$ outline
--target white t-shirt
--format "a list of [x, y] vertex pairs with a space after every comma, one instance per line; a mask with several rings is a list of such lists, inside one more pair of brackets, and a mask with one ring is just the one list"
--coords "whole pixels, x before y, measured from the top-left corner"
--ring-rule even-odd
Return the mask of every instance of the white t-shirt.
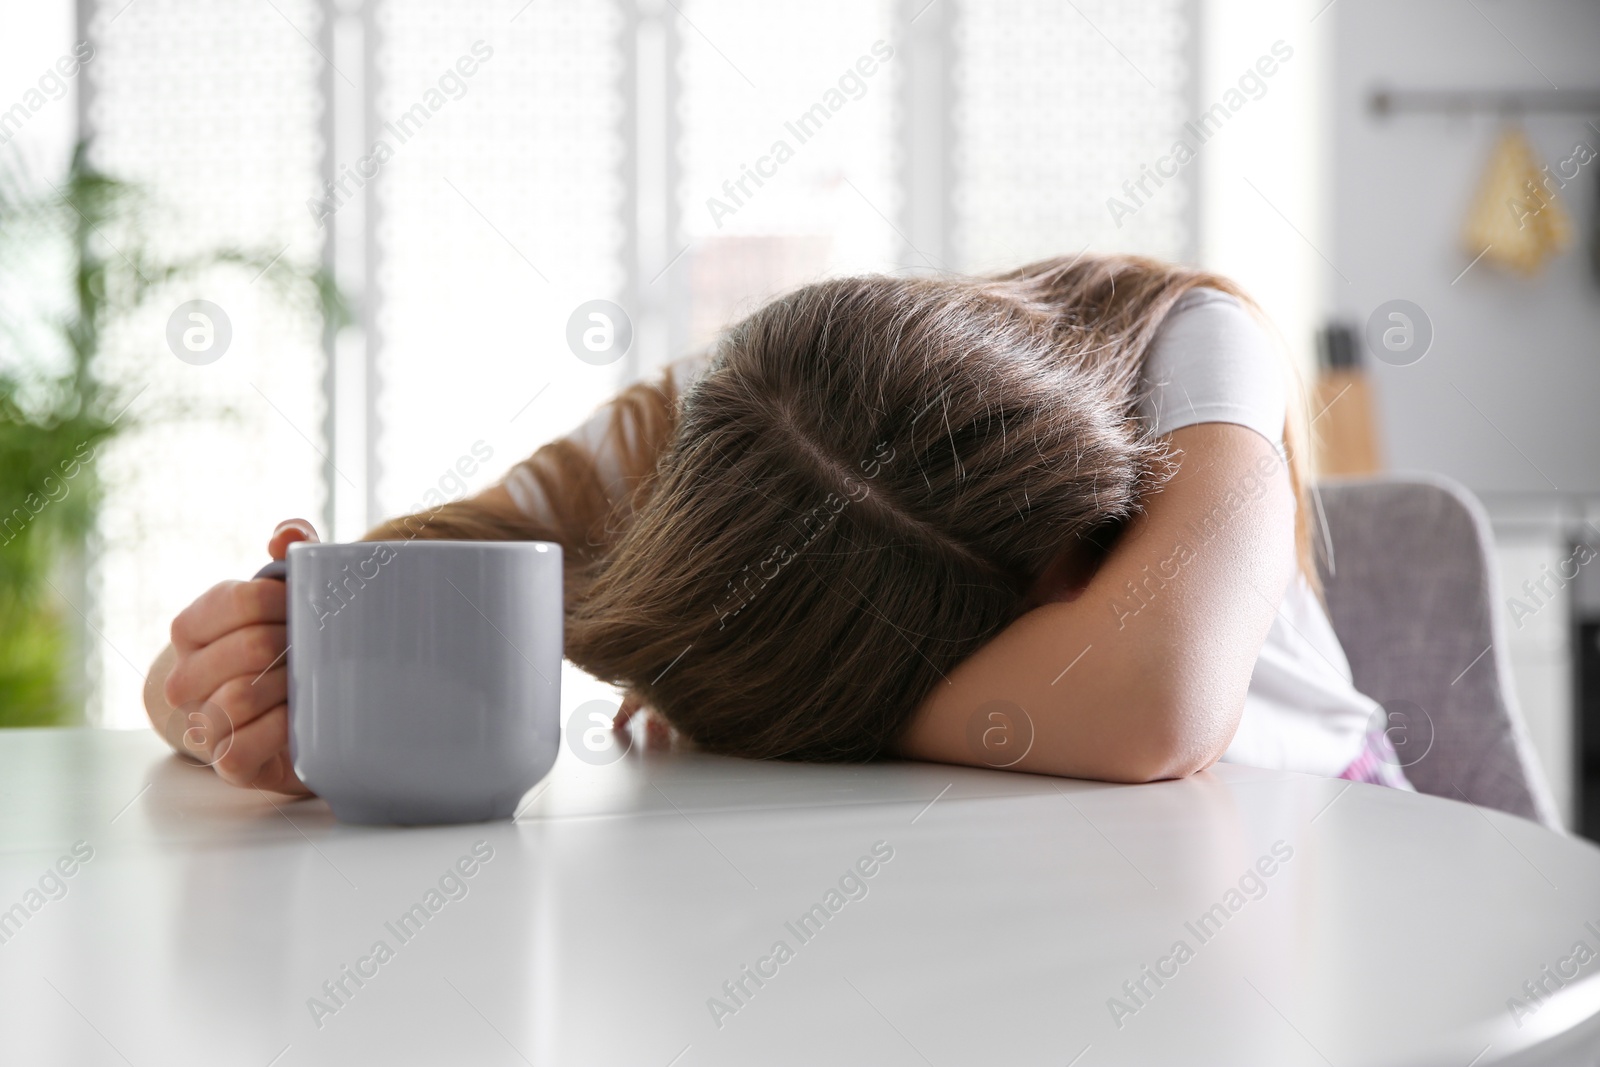
[[[1285, 593], [1254, 670], [1238, 730], [1223, 761], [1330, 776], [1338, 776], [1362, 752], [1367, 725], [1378, 704], [1354, 688], [1348, 662], [1322, 605], [1299, 573]], [[1159, 328], [1142, 371], [1144, 391], [1139, 412], [1163, 435], [1200, 422], [1228, 422], [1254, 429], [1281, 451], [1288, 399], [1285, 365], [1261, 325], [1234, 297], [1216, 290], [1197, 288], [1180, 299]], [[603, 407], [570, 437], [595, 456], [599, 473], [615, 499], [626, 491], [608, 407]], [[526, 468], [518, 465], [508, 476], [504, 486], [525, 515], [549, 515], [542, 491]], [[669, 369], [680, 393], [706, 368], [704, 356], [677, 361]]]
[[[1354, 688], [1348, 662], [1323, 606], [1299, 571], [1284, 596], [1254, 669], [1238, 731], [1223, 757], [1223, 761], [1337, 777], [1362, 753], [1368, 724], [1379, 704]], [[1204, 422], [1228, 422], [1254, 429], [1282, 452], [1288, 395], [1286, 367], [1260, 323], [1232, 296], [1212, 289], [1196, 289], [1179, 300], [1158, 331], [1142, 371], [1146, 394], [1140, 414], [1153, 420], [1158, 435]]]

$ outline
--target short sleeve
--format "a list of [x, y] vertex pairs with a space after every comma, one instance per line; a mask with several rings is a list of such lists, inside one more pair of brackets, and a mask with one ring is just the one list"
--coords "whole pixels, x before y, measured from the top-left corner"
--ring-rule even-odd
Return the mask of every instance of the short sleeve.
[[1183, 427], [1210, 422], [1228, 422], [1253, 429], [1281, 449], [1288, 406], [1287, 367], [1266, 331], [1235, 297], [1214, 289], [1202, 288], [1190, 291], [1177, 302], [1160, 327], [1143, 366], [1139, 415], [1151, 422], [1157, 435], [1165, 435]]

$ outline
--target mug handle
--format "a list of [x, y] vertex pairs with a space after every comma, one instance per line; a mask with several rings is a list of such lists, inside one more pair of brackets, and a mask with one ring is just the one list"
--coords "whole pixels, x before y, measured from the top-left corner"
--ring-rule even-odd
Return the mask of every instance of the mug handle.
[[286, 581], [288, 564], [286, 560], [274, 560], [263, 566], [252, 576], [252, 580], [265, 578]]

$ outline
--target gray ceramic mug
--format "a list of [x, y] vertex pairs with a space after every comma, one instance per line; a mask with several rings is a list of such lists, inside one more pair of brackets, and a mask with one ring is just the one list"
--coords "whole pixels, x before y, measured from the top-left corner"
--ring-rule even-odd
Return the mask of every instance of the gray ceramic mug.
[[337, 818], [350, 823], [453, 823], [509, 818], [523, 794], [548, 773], [559, 751], [559, 683], [563, 640], [561, 547], [548, 542], [426, 541], [291, 544], [286, 560], [265, 566], [258, 575], [286, 580], [288, 607], [290, 753], [297, 776], [328, 803]]

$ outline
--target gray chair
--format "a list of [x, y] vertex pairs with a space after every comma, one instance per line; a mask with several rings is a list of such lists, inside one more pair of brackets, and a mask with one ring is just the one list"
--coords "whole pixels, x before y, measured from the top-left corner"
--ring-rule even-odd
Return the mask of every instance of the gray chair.
[[1356, 687], [1388, 707], [1407, 775], [1419, 791], [1494, 808], [1561, 829], [1554, 802], [1530, 742], [1512, 688], [1503, 623], [1493, 606], [1496, 595], [1489, 524], [1481, 505], [1464, 487], [1440, 477], [1324, 481], [1316, 489], [1314, 522], [1331, 621], [1349, 659]]

